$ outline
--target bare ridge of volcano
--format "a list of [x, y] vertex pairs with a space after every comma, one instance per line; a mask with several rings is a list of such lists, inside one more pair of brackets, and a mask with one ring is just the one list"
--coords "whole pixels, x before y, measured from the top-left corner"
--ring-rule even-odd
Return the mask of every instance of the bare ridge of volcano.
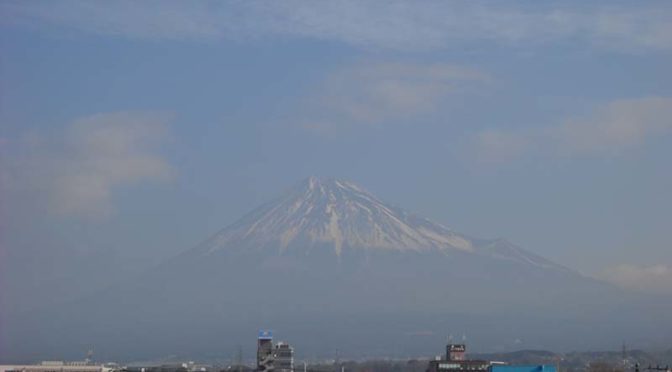
[[352, 182], [333, 178], [312, 177], [306, 179], [280, 197], [259, 207], [236, 222], [218, 232], [204, 243], [193, 250], [192, 254], [205, 256], [225, 252], [259, 251], [273, 254], [301, 253], [329, 249], [337, 256], [358, 251], [435, 253], [448, 254], [452, 252], [459, 252], [565, 271], [564, 267], [522, 249], [502, 239], [476, 239], [454, 231], [440, 224], [385, 203], [368, 191]]

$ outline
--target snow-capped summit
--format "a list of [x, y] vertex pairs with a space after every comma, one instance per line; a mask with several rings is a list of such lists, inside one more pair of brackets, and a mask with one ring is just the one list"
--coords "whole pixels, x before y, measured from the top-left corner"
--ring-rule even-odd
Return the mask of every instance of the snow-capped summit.
[[309, 177], [282, 197], [255, 210], [233, 225], [222, 230], [209, 241], [209, 252], [236, 246], [264, 246], [276, 242], [281, 250], [291, 246], [299, 245], [309, 248], [317, 244], [332, 246], [338, 256], [345, 249], [376, 249], [405, 250], [454, 249], [468, 251], [473, 249], [470, 241], [442, 226], [412, 215], [404, 211], [385, 204], [373, 195], [352, 182], [330, 178]]
[[537, 266], [557, 266], [549, 261], [518, 248], [503, 240], [484, 240], [474, 239], [453, 231], [444, 226], [385, 203], [361, 187], [349, 181], [331, 178], [309, 177], [279, 198], [258, 208], [232, 225], [223, 229], [197, 249], [200, 254], [208, 255], [220, 251], [261, 250], [265, 249], [274, 250], [281, 254], [288, 251], [309, 251], [315, 249], [333, 249], [337, 256], [348, 250], [358, 251], [365, 250], [408, 252], [461, 252], [488, 256], [499, 259], [512, 260]]

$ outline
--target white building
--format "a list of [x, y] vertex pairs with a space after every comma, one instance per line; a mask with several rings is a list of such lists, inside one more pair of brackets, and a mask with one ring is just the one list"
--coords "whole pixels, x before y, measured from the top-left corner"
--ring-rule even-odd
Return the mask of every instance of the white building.
[[0, 372], [116, 372], [115, 368], [106, 367], [102, 365], [92, 365], [86, 362], [73, 362], [51, 361], [46, 361], [39, 364], [29, 365], [0, 365]]
[[293, 348], [289, 344], [282, 342], [278, 342], [275, 346], [273, 351], [274, 367], [275, 372], [294, 372], [294, 352]]

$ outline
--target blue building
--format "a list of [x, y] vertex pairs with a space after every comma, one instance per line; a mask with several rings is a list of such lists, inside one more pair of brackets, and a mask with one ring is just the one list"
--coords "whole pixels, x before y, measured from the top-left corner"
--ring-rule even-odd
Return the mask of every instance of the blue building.
[[271, 331], [260, 330], [258, 334], [257, 353], [257, 371], [264, 372], [273, 370], [273, 337]]
[[496, 364], [491, 366], [491, 372], [557, 372], [556, 367], [552, 365], [500, 365]]

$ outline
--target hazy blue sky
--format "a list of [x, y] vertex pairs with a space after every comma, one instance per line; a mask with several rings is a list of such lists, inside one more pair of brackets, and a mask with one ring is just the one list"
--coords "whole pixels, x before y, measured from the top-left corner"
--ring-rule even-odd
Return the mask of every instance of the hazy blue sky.
[[386, 200], [465, 233], [481, 237], [502, 237], [562, 264], [636, 288], [672, 293], [672, 16], [670, 1], [624, 2], [378, 2], [374, 1], [186, 2], [0, 1], [0, 130], [3, 264], [35, 270], [67, 257], [99, 255], [140, 267], [191, 247], [238, 217], [311, 174], [350, 179]]

